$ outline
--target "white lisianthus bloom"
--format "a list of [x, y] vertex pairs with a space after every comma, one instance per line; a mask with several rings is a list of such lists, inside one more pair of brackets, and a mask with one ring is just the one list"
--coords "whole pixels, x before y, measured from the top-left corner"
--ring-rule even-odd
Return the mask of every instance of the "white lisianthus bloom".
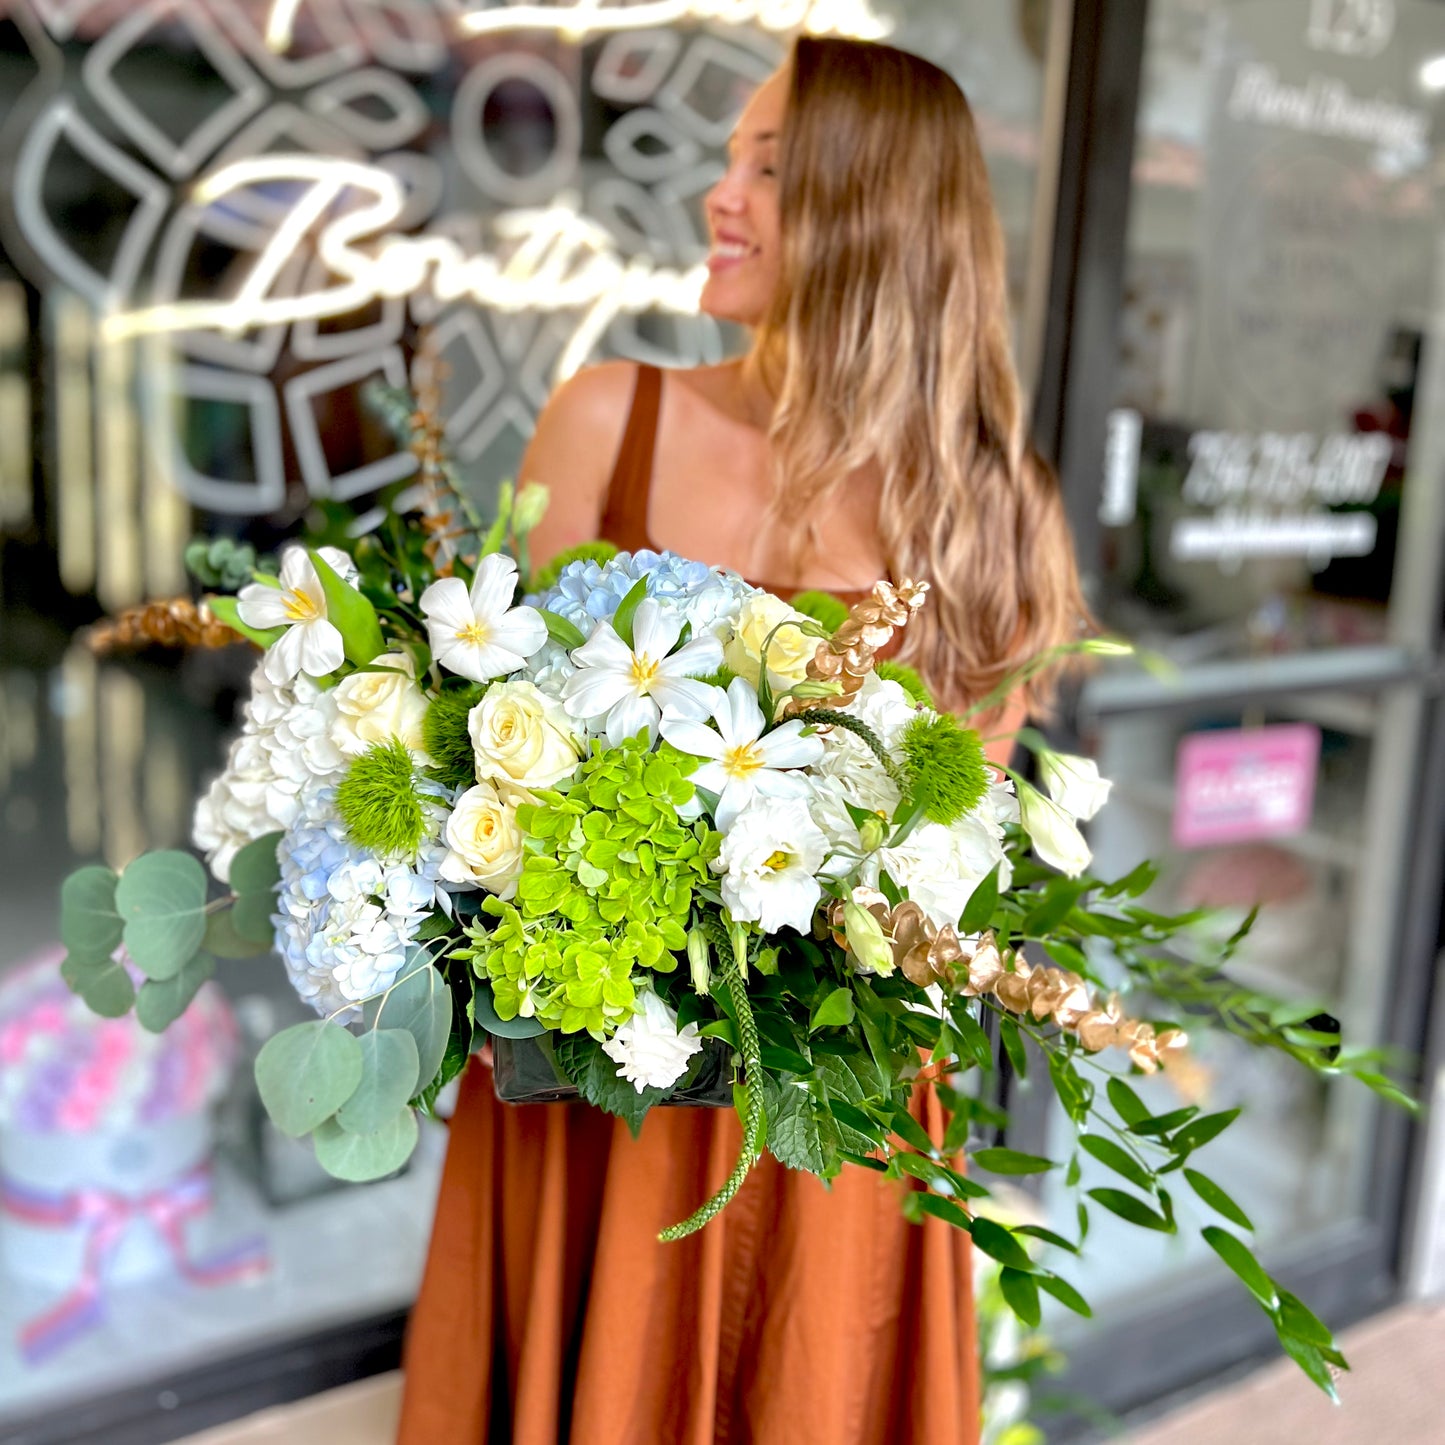
[[673, 653], [683, 627], [682, 617], [648, 597], [638, 605], [633, 620], [633, 647], [624, 643], [609, 621], [599, 622], [589, 641], [571, 654], [578, 670], [564, 684], [563, 703], [569, 715], [586, 722], [590, 734], [604, 733], [611, 747], [641, 733], [650, 741], [664, 707], [675, 716], [700, 721], [709, 715], [713, 688], [695, 680], [697, 676], [718, 670], [723, 662], [721, 644], [711, 635], [697, 636]]
[[[302, 674], [320, 678], [340, 667], [345, 655], [341, 632], [328, 620], [324, 591], [313, 563], [304, 546], [293, 545], [282, 551], [279, 587], [256, 581], [241, 589], [237, 596], [238, 614], [245, 625], [262, 630], [285, 626], [286, 630], [264, 653], [266, 677], [279, 686]], [[357, 572], [350, 558], [338, 549], [323, 546], [317, 553], [347, 583], [354, 586]]]
[[509, 557], [495, 552], [481, 559], [469, 590], [461, 578], [443, 578], [431, 584], [422, 594], [419, 605], [427, 620], [429, 640], [435, 661], [452, 672], [480, 683], [515, 672], [548, 641], [545, 623], [536, 608], [512, 605], [517, 583], [517, 564]]
[[515, 798], [504, 798], [490, 782], [482, 782], [460, 794], [443, 831], [448, 850], [440, 866], [439, 876], [446, 881], [483, 888], [505, 899], [513, 896], [524, 860], [523, 837], [517, 821]]
[[1040, 776], [1050, 797], [1068, 814], [1081, 821], [1093, 818], [1106, 803], [1112, 785], [1111, 781], [1101, 778], [1097, 765], [1093, 760], [1073, 755], [1045, 751], [1040, 753], [1038, 762]]
[[700, 722], [664, 712], [659, 728], [664, 738], [682, 752], [708, 760], [690, 776], [696, 786], [719, 796], [714, 820], [725, 833], [739, 813], [757, 796], [772, 798], [807, 797], [808, 781], [800, 773], [784, 771], [814, 764], [823, 756], [824, 746], [818, 735], [803, 735], [803, 724], [795, 718], [764, 735], [765, 720], [752, 685], [739, 676], [732, 681], [727, 690], [713, 689], [711, 712], [717, 731]]
[[697, 1024], [692, 1023], [678, 1030], [676, 1013], [650, 988], [639, 992], [637, 1009], [602, 1046], [604, 1051], [618, 1066], [618, 1075], [641, 1093], [647, 1088], [669, 1088], [686, 1073], [690, 1059], [704, 1048]]
[[957, 925], [964, 909], [979, 883], [1000, 864], [1000, 887], [1007, 888], [1012, 880], [1003, 845], [1002, 830], [978, 811], [949, 826], [928, 822], [918, 824], [898, 846], [883, 848], [863, 862], [861, 873], [868, 885], [877, 886], [879, 869], [886, 871], [895, 884], [906, 889], [909, 899], [918, 903], [936, 926]]
[[430, 703], [415, 680], [415, 664], [409, 653], [396, 652], [379, 655], [371, 665], [387, 671], [361, 670], [342, 680], [333, 691], [337, 715], [330, 731], [336, 747], [348, 757], [358, 756], [374, 745], [396, 737], [414, 755], [424, 755], [422, 727]]
[[819, 639], [788, 623], [812, 623], [810, 619], [770, 593], [760, 592], [744, 600], [723, 655], [727, 666], [756, 687], [760, 678], [762, 649], [767, 644], [769, 680], [777, 689], [785, 689], [806, 679], [808, 665], [817, 650]]
[[586, 746], [562, 704], [527, 680], [493, 684], [469, 714], [468, 727], [475, 754], [476, 778], [529, 789], [550, 788], [573, 773]]
[[1073, 818], [1057, 802], [1045, 797], [1029, 784], [1020, 782], [1018, 789], [1021, 826], [1031, 839], [1034, 850], [1042, 860], [1070, 877], [1079, 876], [1090, 863], [1092, 854]]
[[828, 840], [813, 821], [804, 802], [794, 799], [779, 800], [759, 799], [735, 818], [711, 867], [723, 875], [721, 891], [732, 918], [739, 922], [758, 922], [765, 933], [776, 933], [787, 925], [806, 935], [821, 895], [817, 874], [828, 852]]

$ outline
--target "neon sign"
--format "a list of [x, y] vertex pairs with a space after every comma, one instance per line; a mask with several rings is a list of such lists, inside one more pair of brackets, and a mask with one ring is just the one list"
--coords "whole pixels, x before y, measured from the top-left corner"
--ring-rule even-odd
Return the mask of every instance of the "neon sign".
[[[609, 233], [564, 198], [547, 207], [506, 211], [493, 222], [504, 252], [468, 254], [453, 240], [441, 235], [409, 236], [386, 232], [402, 213], [405, 195], [396, 177], [380, 168], [340, 159], [302, 155], [270, 155], [237, 162], [200, 181], [193, 194], [197, 204], [211, 205], [248, 186], [301, 182], [304, 186], [231, 300], [186, 300], [111, 314], [102, 321], [102, 337], [113, 339], [205, 329], [234, 334], [258, 327], [347, 315], [376, 300], [408, 296], [427, 289], [443, 304], [464, 298], [501, 311], [579, 311], [581, 317], [558, 363], [559, 378], [576, 372], [616, 316], [657, 310], [676, 315], [695, 314], [706, 271], [701, 265], [684, 272], [656, 266], [648, 257], [622, 257]], [[318, 255], [339, 283], [298, 295], [274, 294], [273, 287], [312, 229]], [[347, 189], [371, 198], [358, 208], [327, 220], [327, 214]]]

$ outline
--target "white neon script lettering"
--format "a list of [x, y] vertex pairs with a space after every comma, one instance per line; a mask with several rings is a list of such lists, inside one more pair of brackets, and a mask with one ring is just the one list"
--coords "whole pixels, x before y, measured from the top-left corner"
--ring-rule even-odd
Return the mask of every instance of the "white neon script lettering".
[[[188, 300], [112, 314], [101, 325], [107, 339], [208, 328], [234, 334], [254, 327], [349, 314], [379, 298], [406, 296], [427, 288], [442, 303], [466, 298], [503, 311], [580, 311], [578, 324], [557, 366], [560, 377], [580, 367], [606, 327], [619, 315], [657, 310], [682, 315], [695, 313], [706, 270], [701, 265], [685, 272], [656, 267], [648, 257], [623, 258], [607, 231], [564, 201], [546, 208], [505, 212], [493, 223], [506, 255], [468, 254], [448, 236], [385, 234], [403, 210], [403, 190], [395, 177], [378, 168], [341, 159], [276, 154], [237, 162], [204, 179], [195, 190], [195, 201], [210, 205], [247, 186], [299, 181], [307, 185], [258, 256], [234, 298], [227, 300]], [[372, 198], [358, 208], [323, 223], [316, 234], [316, 253], [340, 282], [302, 295], [271, 295], [271, 287], [309, 233], [348, 188]]]
[[571, 39], [602, 32], [652, 28], [692, 20], [716, 21], [736, 25], [752, 24], [779, 34], [797, 30], [869, 40], [881, 39], [893, 31], [892, 22], [872, 11], [867, 0], [645, 0], [629, 5], [605, 4], [600, 0], [569, 0], [559, 5], [507, 4], [470, 11], [457, 22], [462, 30], [473, 35], [525, 29], [549, 29]]

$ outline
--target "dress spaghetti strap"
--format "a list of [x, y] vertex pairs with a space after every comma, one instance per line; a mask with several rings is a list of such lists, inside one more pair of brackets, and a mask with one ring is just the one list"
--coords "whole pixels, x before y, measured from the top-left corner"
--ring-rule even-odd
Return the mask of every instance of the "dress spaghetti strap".
[[599, 531], [601, 537], [615, 544], [619, 549], [633, 552], [651, 547], [648, 531], [649, 500], [661, 402], [663, 379], [661, 370], [655, 366], [639, 363], [633, 398], [622, 440], [609, 484]]

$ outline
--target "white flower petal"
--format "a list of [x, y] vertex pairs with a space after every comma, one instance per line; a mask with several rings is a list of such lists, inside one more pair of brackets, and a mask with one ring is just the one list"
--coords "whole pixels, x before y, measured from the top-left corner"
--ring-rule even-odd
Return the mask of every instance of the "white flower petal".
[[300, 637], [301, 670], [313, 677], [322, 677], [340, 667], [345, 657], [343, 640], [339, 630], [323, 617], [310, 622], [292, 627], [291, 633]]
[[650, 692], [660, 706], [672, 710], [678, 717], [702, 720], [710, 715], [710, 705], [714, 689], [706, 684], [692, 680], [659, 676], [650, 684]]
[[745, 678], [737, 677], [730, 683], [725, 696], [725, 706], [714, 713], [723, 736], [731, 747], [747, 745], [758, 739], [765, 725], [765, 720], [753, 687]]
[[511, 610], [490, 625], [489, 641], [494, 645], [515, 653], [525, 660], [540, 650], [547, 640], [546, 624], [538, 611], [530, 607], [518, 607]]
[[717, 672], [722, 666], [724, 661], [722, 644], [713, 635], [705, 635], [691, 640], [674, 654], [665, 658], [659, 665], [660, 674], [674, 678], [692, 678]]
[[658, 719], [658, 708], [650, 698], [634, 695], [622, 699], [608, 712], [606, 722], [606, 735], [609, 745], [615, 747], [640, 733], [645, 734], [649, 743]]
[[688, 779], [697, 787], [721, 797], [734, 781], [718, 762], [710, 761], [695, 769]]
[[480, 560], [470, 591], [470, 606], [477, 616], [495, 624], [510, 608], [516, 591], [518, 569], [514, 560], [502, 553], [491, 553]]
[[659, 662], [668, 655], [681, 634], [683, 621], [681, 613], [662, 607], [654, 598], [645, 598], [636, 609], [633, 620], [633, 652], [639, 656], [645, 655]]
[[242, 621], [252, 628], [265, 629], [289, 624], [292, 620], [287, 611], [285, 593], [266, 584], [252, 583], [243, 588], [237, 595], [238, 613]]
[[304, 548], [296, 543], [283, 548], [279, 575], [282, 589], [311, 591], [317, 587], [318, 583], [314, 567]]
[[634, 659], [633, 653], [620, 638], [609, 622], [601, 621], [597, 625], [588, 641], [572, 652], [572, 660], [581, 668], [609, 668], [631, 673]]
[[819, 761], [824, 754], [824, 744], [817, 735], [802, 736], [803, 724], [795, 719], [786, 723], [760, 739], [756, 744], [764, 766], [768, 768], [784, 768], [808, 766]]
[[563, 690], [563, 705], [570, 716], [577, 718], [594, 718], [605, 714], [627, 697], [637, 695], [634, 683], [627, 675], [604, 668], [586, 668], [575, 673], [565, 682]]
[[264, 669], [266, 677], [277, 686], [283, 685], [303, 670], [302, 656], [304, 643], [304, 629], [293, 625], [267, 649], [264, 658]]
[[704, 723], [672, 713], [665, 713], [660, 724], [661, 735], [671, 744], [683, 752], [693, 756], [716, 759], [723, 756], [729, 745], [724, 738]]
[[454, 633], [461, 630], [475, 620], [472, 611], [465, 583], [460, 578], [450, 577], [433, 582], [422, 594], [419, 603], [420, 609], [430, 623], [438, 629]]

